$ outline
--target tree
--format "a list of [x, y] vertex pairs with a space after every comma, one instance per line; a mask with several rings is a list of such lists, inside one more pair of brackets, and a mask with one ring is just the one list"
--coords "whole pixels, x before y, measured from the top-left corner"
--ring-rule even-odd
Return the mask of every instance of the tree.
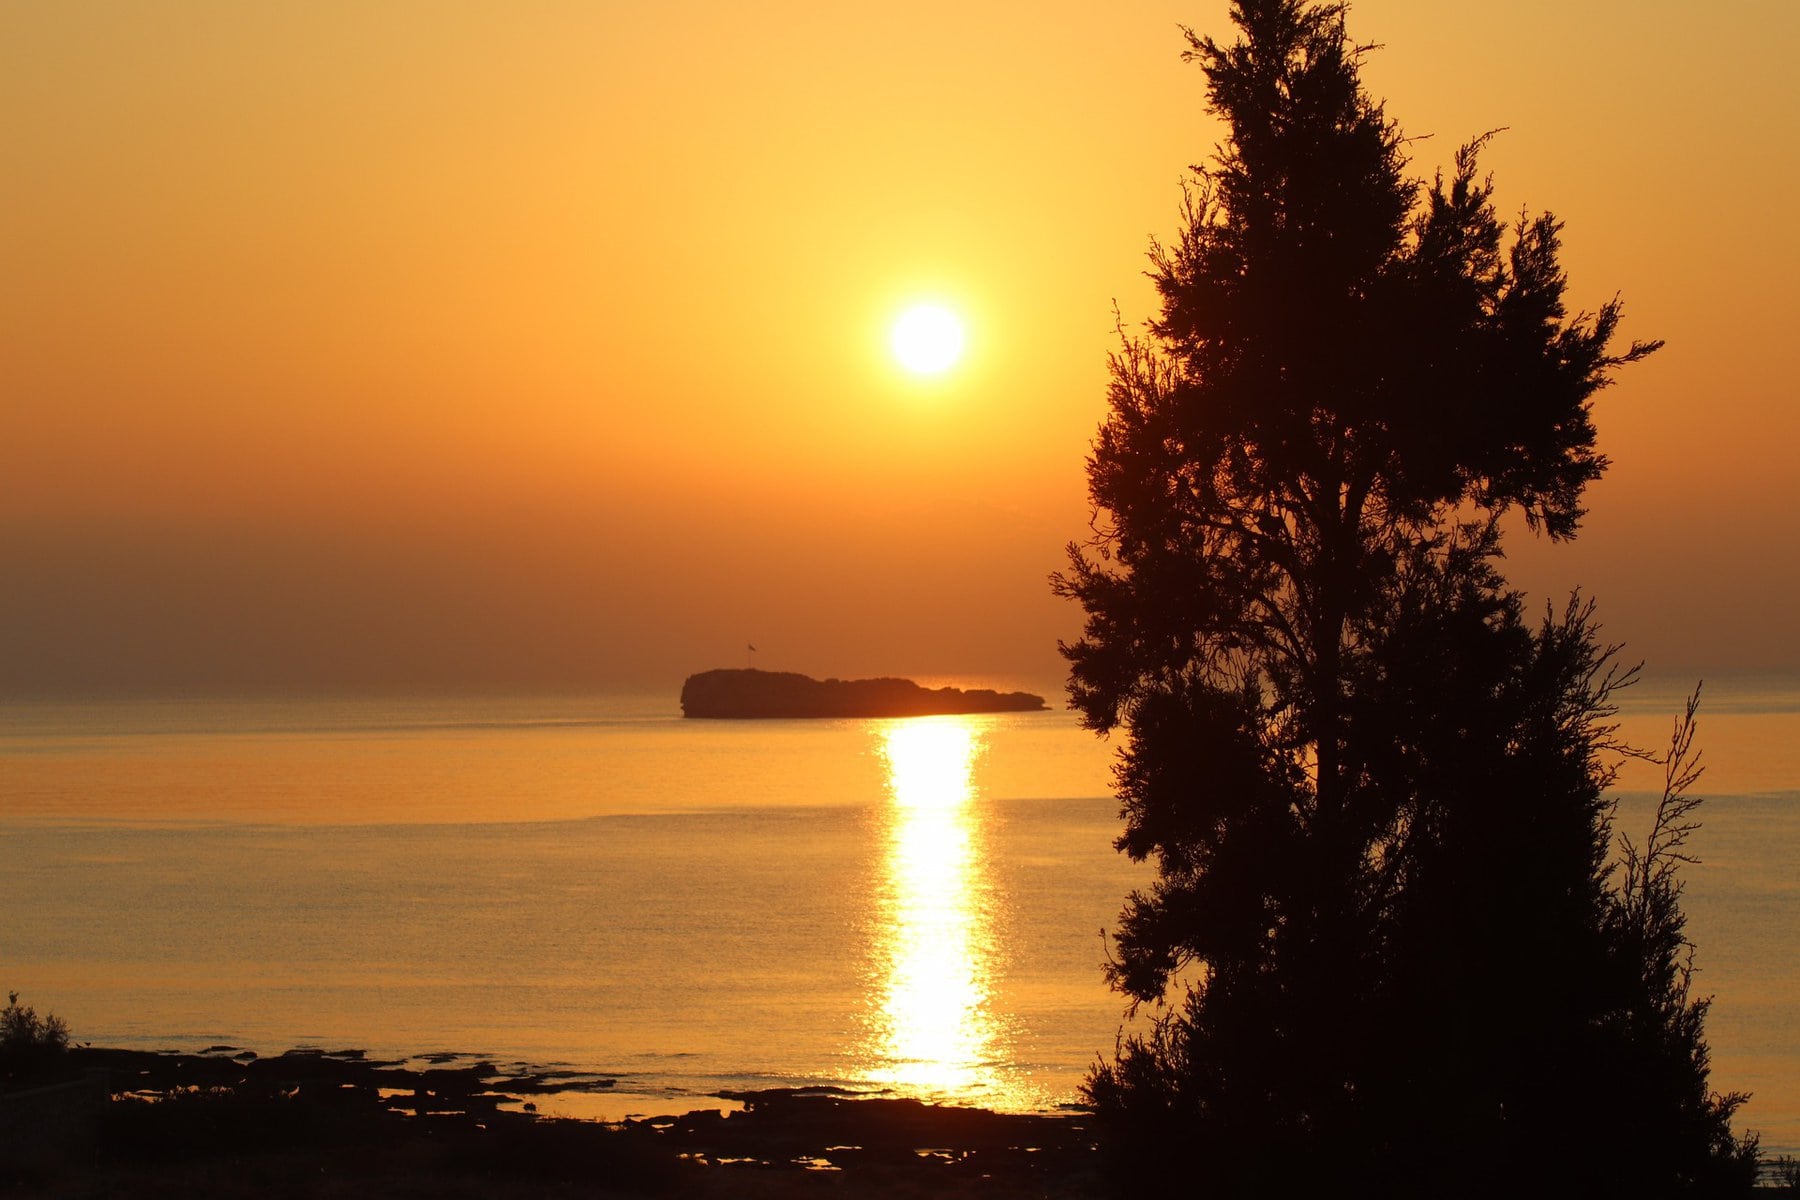
[[1584, 488], [1603, 471], [1589, 405], [1617, 368], [1654, 352], [1653, 341], [1613, 352], [1620, 305], [1569, 315], [1556, 219], [1547, 214], [1503, 225], [1472, 141], [1427, 185], [1408, 179], [1401, 131], [1362, 89], [1341, 4], [1238, 0], [1236, 45], [1186, 34], [1228, 138], [1185, 190], [1178, 239], [1150, 253], [1162, 314], [1112, 356], [1108, 412], [1088, 463], [1096, 532], [1054, 584], [1086, 609], [1085, 636], [1066, 647], [1072, 700], [1092, 729], [1126, 735], [1116, 771], [1125, 824], [1118, 848], [1159, 868], [1154, 886], [1127, 899], [1108, 975], [1133, 1003], [1167, 1004], [1150, 1034], [1126, 1040], [1088, 1082], [1120, 1160], [1152, 1175], [1184, 1172], [1192, 1158], [1225, 1194], [1254, 1192], [1281, 1163], [1286, 1187], [1355, 1175], [1382, 1193], [1444, 1186], [1447, 1154], [1501, 1154], [1521, 1169], [1615, 1155], [1618, 1147], [1582, 1147], [1570, 1111], [1589, 1103], [1610, 1049], [1593, 1032], [1634, 1002], [1620, 979], [1615, 894], [1608, 884], [1610, 695], [1623, 682], [1584, 602], [1531, 628], [1496, 567], [1506, 513], [1557, 540], [1577, 532]]

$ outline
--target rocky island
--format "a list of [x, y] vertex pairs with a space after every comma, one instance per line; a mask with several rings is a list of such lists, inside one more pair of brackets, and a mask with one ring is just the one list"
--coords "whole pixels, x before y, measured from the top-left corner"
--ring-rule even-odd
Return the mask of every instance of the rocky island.
[[997, 692], [990, 689], [927, 688], [907, 679], [819, 680], [794, 672], [771, 672], [754, 669], [715, 669], [690, 676], [683, 685], [680, 701], [684, 717], [723, 719], [795, 718], [894, 718], [920, 716], [1045, 710], [1044, 698], [1025, 692]]

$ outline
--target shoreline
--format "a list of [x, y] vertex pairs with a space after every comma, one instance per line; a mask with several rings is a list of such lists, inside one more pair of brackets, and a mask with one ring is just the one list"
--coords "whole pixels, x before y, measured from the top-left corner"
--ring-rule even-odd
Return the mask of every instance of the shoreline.
[[[852, 1077], [760, 1071], [692, 1074], [638, 1065], [619, 1067], [571, 1058], [522, 1054], [516, 1049], [493, 1053], [440, 1048], [419, 1053], [390, 1043], [312, 1040], [292, 1044], [197, 1037], [127, 1038], [71, 1044], [70, 1057], [87, 1056], [86, 1067], [107, 1069], [115, 1079], [140, 1080], [134, 1089], [115, 1084], [115, 1092], [156, 1092], [178, 1086], [236, 1086], [253, 1083], [276, 1070], [309, 1075], [322, 1072], [347, 1084], [411, 1091], [421, 1079], [473, 1097], [478, 1109], [535, 1113], [541, 1117], [613, 1123], [684, 1115], [703, 1108], [733, 1113], [745, 1107], [740, 1095], [836, 1095], [845, 1099], [908, 1099], [933, 1107], [978, 1109], [1004, 1115], [1063, 1117], [1083, 1115], [1071, 1083], [1068, 1094], [1037, 1089], [980, 1088], [960, 1093]], [[473, 1070], [485, 1081], [485, 1089], [465, 1090], [454, 1079]]]
[[1104, 1195], [1097, 1152], [1084, 1114], [1015, 1114], [830, 1088], [782, 1088], [717, 1094], [732, 1110], [699, 1107], [682, 1114], [603, 1121], [539, 1114], [534, 1097], [577, 1091], [608, 1092], [615, 1081], [589, 1073], [552, 1069], [506, 1070], [458, 1055], [433, 1055], [421, 1068], [355, 1051], [292, 1050], [268, 1058], [224, 1045], [193, 1053], [71, 1047], [63, 1082], [36, 1090], [64, 1097], [48, 1105], [31, 1093], [0, 1094], [0, 1188], [45, 1195], [149, 1194], [319, 1196], [345, 1193], [501, 1196], [551, 1194], [686, 1196], [1030, 1196], [1074, 1200]]

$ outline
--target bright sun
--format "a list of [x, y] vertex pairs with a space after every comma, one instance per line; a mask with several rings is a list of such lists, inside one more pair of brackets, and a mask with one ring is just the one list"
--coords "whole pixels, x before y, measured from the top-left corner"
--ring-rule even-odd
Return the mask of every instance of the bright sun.
[[919, 304], [905, 310], [894, 325], [891, 337], [892, 352], [903, 367], [916, 374], [933, 375], [941, 373], [955, 364], [962, 354], [964, 343], [964, 331], [959, 318], [949, 310], [936, 304]]

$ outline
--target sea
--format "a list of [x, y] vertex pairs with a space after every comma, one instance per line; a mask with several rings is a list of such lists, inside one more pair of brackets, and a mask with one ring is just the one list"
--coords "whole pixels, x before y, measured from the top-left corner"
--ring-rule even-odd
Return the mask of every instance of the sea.
[[[1135, 1025], [1101, 973], [1122, 899], [1153, 876], [1118, 853], [1111, 744], [1082, 729], [1069, 711], [887, 720], [687, 721], [666, 694], [489, 698], [176, 700], [0, 703], [0, 989], [66, 1021], [76, 1042], [158, 1050], [274, 1053], [298, 1046], [413, 1062], [480, 1061], [572, 1081], [533, 1103], [547, 1113], [604, 1119], [733, 1106], [718, 1093], [823, 1086], [1017, 1111], [1054, 1112], [1078, 1102], [1081, 1079]], [[1698, 733], [1708, 767], [1684, 898], [1718, 1089], [1753, 1093], [1738, 1115], [1773, 1154], [1800, 1151], [1800, 677], [1749, 677], [1706, 684]], [[1620, 734], [1649, 749], [1667, 743], [1684, 688], [1644, 683], [1624, 695]], [[1646, 832], [1660, 778], [1635, 762], [1618, 779], [1619, 829]]]

